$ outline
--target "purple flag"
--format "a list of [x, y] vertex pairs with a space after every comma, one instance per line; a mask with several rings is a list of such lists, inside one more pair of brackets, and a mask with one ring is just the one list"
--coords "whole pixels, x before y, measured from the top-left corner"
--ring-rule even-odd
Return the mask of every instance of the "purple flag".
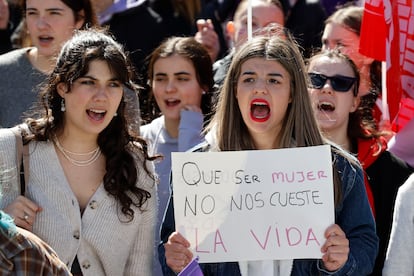
[[203, 273], [198, 263], [198, 256], [197, 256], [177, 275], [180, 276], [203, 276]]

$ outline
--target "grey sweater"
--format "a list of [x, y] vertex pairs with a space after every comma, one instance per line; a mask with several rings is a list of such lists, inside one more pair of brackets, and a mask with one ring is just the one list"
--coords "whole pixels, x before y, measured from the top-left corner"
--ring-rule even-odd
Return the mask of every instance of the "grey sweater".
[[39, 92], [39, 85], [45, 80], [47, 75], [37, 70], [30, 62], [26, 53], [27, 53], [30, 48], [24, 48], [9, 52], [0, 56], [0, 127], [11, 127], [21, 123], [25, 112], [29, 110], [37, 100], [37, 96]]
[[[26, 186], [26, 196], [44, 209], [37, 214], [33, 228], [33, 232], [49, 244], [56, 252], [63, 262], [70, 267], [77, 256], [84, 276], [107, 275], [151, 275], [154, 238], [154, 231], [157, 211], [156, 206], [157, 198], [155, 181], [149, 177], [141, 167], [138, 171], [137, 185], [150, 192], [152, 196], [145, 205], [146, 210], [142, 212], [133, 206], [135, 213], [134, 221], [128, 222], [120, 222], [126, 219], [119, 210], [119, 205], [115, 199], [107, 193], [102, 184], [91, 198], [81, 217], [80, 208], [78, 202], [67, 181], [52, 142], [30, 142], [29, 147], [30, 172], [29, 181]], [[15, 138], [10, 129], [0, 129], [0, 166], [4, 173], [0, 174], [0, 181], [3, 195], [0, 204], [1, 209], [10, 204], [19, 194], [15, 161], [16, 157]], [[153, 165], [149, 162], [148, 166], [153, 172]]]

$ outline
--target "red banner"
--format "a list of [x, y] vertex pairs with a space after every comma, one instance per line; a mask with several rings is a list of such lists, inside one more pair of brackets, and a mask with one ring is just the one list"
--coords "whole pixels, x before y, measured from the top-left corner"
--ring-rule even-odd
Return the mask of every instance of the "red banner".
[[400, 130], [412, 117], [410, 110], [414, 109], [414, 91], [414, 17], [413, 4], [414, 0], [365, 0], [364, 13], [361, 29], [361, 53], [379, 60], [381, 60], [381, 48], [384, 44], [384, 37], [382, 31], [383, 24], [385, 24], [385, 52], [387, 68], [387, 96], [390, 118], [393, 123], [393, 129], [396, 131]]
[[377, 60], [381, 61], [385, 61], [386, 57], [386, 53], [385, 49], [386, 43], [386, 26], [384, 18], [384, 6], [382, 0], [378, 0], [376, 1], [365, 1], [364, 10], [361, 28], [360, 33], [360, 53], [366, 56], [371, 57]]

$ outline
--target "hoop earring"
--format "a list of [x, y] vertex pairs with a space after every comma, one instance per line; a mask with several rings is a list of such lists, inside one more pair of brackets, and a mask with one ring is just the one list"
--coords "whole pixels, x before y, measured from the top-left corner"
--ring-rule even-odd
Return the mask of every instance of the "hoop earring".
[[62, 98], [61, 103], [61, 111], [64, 112], [66, 111], [65, 102], [64, 98]]

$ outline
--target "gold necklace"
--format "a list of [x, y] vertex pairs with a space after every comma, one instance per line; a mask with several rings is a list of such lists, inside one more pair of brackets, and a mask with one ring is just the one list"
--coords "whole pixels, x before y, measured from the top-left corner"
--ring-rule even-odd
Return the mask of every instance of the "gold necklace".
[[[89, 152], [85, 153], [75, 153], [63, 148], [56, 136], [54, 140], [56, 145], [59, 150], [68, 161], [74, 165], [80, 167], [88, 166], [93, 163], [100, 157], [101, 153], [101, 151], [99, 147]], [[80, 156], [84, 156], [91, 155], [90, 159], [84, 160], [77, 160], [69, 156], [69, 154]]]

